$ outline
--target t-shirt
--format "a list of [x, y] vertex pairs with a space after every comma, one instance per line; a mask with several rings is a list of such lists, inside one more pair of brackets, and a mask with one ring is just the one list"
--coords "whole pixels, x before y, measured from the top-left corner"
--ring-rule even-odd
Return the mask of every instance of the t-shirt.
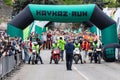
[[47, 40], [51, 40], [52, 35], [48, 33], [47, 36]]

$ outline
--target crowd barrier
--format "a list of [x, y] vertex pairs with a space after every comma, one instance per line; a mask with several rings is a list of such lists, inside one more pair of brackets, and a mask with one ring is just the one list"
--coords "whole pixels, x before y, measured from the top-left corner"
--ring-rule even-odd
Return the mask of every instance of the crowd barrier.
[[120, 61], [120, 48], [116, 48], [115, 51], [115, 57], [116, 61]]
[[22, 61], [21, 55], [22, 57], [21, 53], [19, 53], [14, 55], [9, 56], [5, 56], [0, 58], [0, 79], [2, 79], [4, 77], [17, 67], [19, 66]]

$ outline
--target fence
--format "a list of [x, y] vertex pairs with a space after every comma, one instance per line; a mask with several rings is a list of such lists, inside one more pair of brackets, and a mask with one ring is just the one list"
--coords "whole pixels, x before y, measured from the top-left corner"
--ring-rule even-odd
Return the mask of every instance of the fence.
[[22, 62], [22, 58], [20, 57], [23, 56], [19, 53], [14, 55], [2, 57], [0, 59], [0, 79], [1, 79], [13, 70]]
[[115, 51], [115, 57], [116, 61], [120, 61], [120, 48], [116, 48]]

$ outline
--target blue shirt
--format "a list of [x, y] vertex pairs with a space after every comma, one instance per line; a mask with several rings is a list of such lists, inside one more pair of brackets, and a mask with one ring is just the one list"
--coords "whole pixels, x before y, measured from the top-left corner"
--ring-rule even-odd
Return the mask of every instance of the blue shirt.
[[73, 54], [73, 50], [75, 49], [74, 44], [72, 42], [68, 42], [65, 46], [66, 54], [69, 54], [67, 53], [72, 54]]

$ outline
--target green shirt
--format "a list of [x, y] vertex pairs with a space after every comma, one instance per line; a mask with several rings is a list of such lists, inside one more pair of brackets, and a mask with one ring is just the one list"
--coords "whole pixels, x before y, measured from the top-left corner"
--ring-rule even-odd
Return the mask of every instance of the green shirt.
[[97, 43], [96, 45], [93, 41], [93, 45], [94, 49], [97, 47]]
[[60, 50], [64, 50], [65, 48], [65, 44], [67, 43], [63, 40], [58, 40], [58, 48], [59, 46]]
[[32, 50], [36, 50], [37, 54], [39, 53], [39, 45], [34, 46], [36, 45], [32, 45]]
[[58, 45], [54, 43], [52, 45], [52, 49], [54, 49], [58, 47]]
[[80, 48], [80, 43], [76, 44], [74, 43], [75, 48]]

